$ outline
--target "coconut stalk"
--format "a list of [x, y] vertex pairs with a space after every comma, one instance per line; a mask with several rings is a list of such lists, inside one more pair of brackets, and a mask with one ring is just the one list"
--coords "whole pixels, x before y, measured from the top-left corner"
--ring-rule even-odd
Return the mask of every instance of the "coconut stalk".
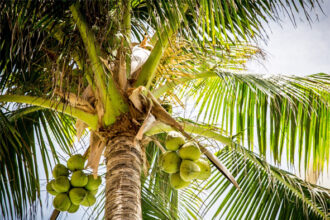
[[50, 218], [50, 220], [56, 220], [58, 217], [60, 213], [61, 212], [55, 209], [54, 210]]
[[[164, 26], [164, 29], [160, 35], [160, 36], [153, 49], [149, 57], [143, 66], [135, 83], [134, 82], [134, 87], [143, 86], [144, 86], [148, 89], [149, 88], [154, 77], [156, 71], [164, 52], [168, 46], [169, 42], [169, 40], [178, 29], [180, 25], [182, 19], [178, 18], [177, 17], [177, 21], [173, 27], [172, 28], [169, 24]], [[187, 8], [186, 6], [185, 10], [186, 12]], [[155, 34], [154, 38], [157, 35]]]
[[115, 82], [111, 74], [106, 75], [104, 71], [102, 63], [100, 59], [101, 53], [97, 42], [92, 32], [89, 28], [83, 16], [80, 12], [79, 7], [79, 3], [70, 6], [71, 13], [72, 11], [73, 18], [76, 23], [85, 46], [88, 55], [91, 61], [91, 66], [94, 73], [94, 77], [96, 85], [98, 89], [98, 93], [100, 97], [104, 109], [104, 113], [103, 122], [105, 126], [108, 126], [115, 122], [117, 116], [118, 116], [123, 112], [127, 112], [127, 106], [122, 96], [118, 90]]

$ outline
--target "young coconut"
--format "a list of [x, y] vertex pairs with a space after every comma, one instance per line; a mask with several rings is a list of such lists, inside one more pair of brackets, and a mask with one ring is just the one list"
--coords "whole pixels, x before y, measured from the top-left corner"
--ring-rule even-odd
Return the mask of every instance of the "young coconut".
[[171, 186], [175, 189], [181, 189], [186, 187], [189, 186], [190, 182], [189, 181], [185, 181], [180, 177], [180, 173], [179, 172], [177, 173], [171, 174], [170, 177], [170, 182]]
[[194, 162], [190, 160], [183, 160], [180, 167], [180, 177], [185, 181], [190, 181], [198, 176], [201, 170], [200, 169], [198, 165]]
[[176, 152], [170, 152], [170, 151], [161, 155], [160, 161], [160, 165], [162, 170], [167, 173], [175, 173], [179, 171], [180, 167], [181, 159], [177, 154]]
[[182, 159], [195, 161], [199, 159], [201, 154], [201, 152], [197, 144], [193, 142], [189, 142], [185, 144], [184, 144], [180, 149], [178, 153], [179, 155]]
[[52, 172], [53, 176], [55, 179], [61, 176], [67, 176], [65, 177], [69, 176], [69, 172], [67, 168], [68, 167], [66, 167], [62, 164], [57, 164], [54, 168]]
[[72, 203], [76, 205], [78, 205], [84, 200], [87, 195], [88, 192], [85, 189], [81, 188], [72, 188], [69, 192], [69, 196]]
[[74, 187], [84, 187], [86, 186], [88, 182], [88, 178], [86, 174], [85, 174], [81, 171], [80, 170], [78, 171], [73, 172], [72, 176], [71, 177], [71, 185]]
[[102, 180], [100, 176], [98, 176], [95, 180], [93, 175], [88, 175], [88, 182], [86, 186], [85, 187], [86, 189], [90, 191], [97, 190], [99, 186], [102, 182]]
[[74, 213], [78, 211], [79, 207], [79, 205], [71, 204], [70, 208], [67, 210], [69, 213]]
[[66, 211], [70, 208], [71, 204], [71, 202], [67, 194], [65, 193], [61, 193], [59, 194], [54, 198], [53, 203], [54, 208], [60, 211]]
[[51, 180], [48, 184], [47, 182], [46, 188], [47, 192], [51, 194], [52, 195], [56, 196], [58, 193], [59, 192], [57, 192], [53, 189], [52, 185], [55, 181], [56, 180]]
[[70, 182], [68, 178], [64, 176], [59, 176], [61, 177], [56, 178], [54, 182], [52, 184], [52, 188], [58, 193], [62, 193], [67, 192], [70, 188]]
[[200, 171], [201, 170], [199, 174], [196, 178], [201, 180], [205, 180], [209, 178], [211, 174], [211, 168], [209, 162], [207, 160], [200, 158], [202, 159], [200, 159], [195, 163], [200, 167]]
[[67, 164], [67, 166], [71, 171], [82, 170], [84, 169], [85, 160], [83, 156], [81, 154], [77, 154], [72, 156], [68, 159]]
[[185, 142], [185, 138], [179, 133], [175, 131], [171, 131], [169, 132], [168, 132], [165, 143], [167, 150], [171, 151], [175, 151], [179, 149]]
[[92, 193], [88, 192], [86, 196], [82, 202], [80, 204], [87, 207], [94, 205], [96, 201], [96, 199], [94, 195]]
[[95, 196], [97, 194], [98, 190], [97, 188], [96, 190], [88, 191]]

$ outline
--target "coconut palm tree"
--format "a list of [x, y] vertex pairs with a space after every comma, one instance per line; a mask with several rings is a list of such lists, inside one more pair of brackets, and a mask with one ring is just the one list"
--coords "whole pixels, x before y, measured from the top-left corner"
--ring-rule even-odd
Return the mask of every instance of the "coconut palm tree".
[[[317, 185], [316, 179], [304, 180], [280, 168], [284, 165], [297, 168], [302, 173], [310, 174], [323, 172], [329, 161], [329, 74], [321, 73], [305, 77], [287, 76], [266, 77], [244, 72], [244, 62], [263, 53], [252, 44], [258, 40], [267, 38], [264, 26], [268, 21], [279, 21], [282, 13], [287, 13], [293, 20], [297, 12], [303, 12], [309, 21], [314, 9], [320, 6], [318, 0], [298, 1], [265, 0], [255, 1], [195, 1], [187, 0], [155, 1], [116, 1], [5, 1], [0, 3], [0, 101], [1, 105], [0, 124], [1, 145], [0, 150], [0, 207], [3, 218], [34, 218], [41, 203], [42, 175], [49, 181], [51, 167], [77, 151], [87, 158], [89, 167], [94, 174], [104, 173], [105, 188], [91, 214], [95, 218], [117, 219], [188, 219], [192, 218], [263, 219], [325, 219], [329, 218], [330, 190]], [[212, 175], [207, 181], [194, 181], [186, 190], [173, 190], [169, 183], [169, 175], [160, 170], [157, 161], [164, 149], [164, 141], [167, 132], [173, 130], [180, 131], [188, 140], [194, 140], [212, 164]], [[89, 140], [89, 146], [84, 149], [76, 149], [75, 137]], [[60, 214], [55, 210], [52, 219]]]

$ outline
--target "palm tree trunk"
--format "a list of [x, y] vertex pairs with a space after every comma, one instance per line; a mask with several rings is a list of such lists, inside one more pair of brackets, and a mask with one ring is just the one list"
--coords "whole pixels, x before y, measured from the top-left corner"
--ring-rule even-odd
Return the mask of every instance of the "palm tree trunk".
[[105, 214], [105, 218], [110, 220], [119, 219], [142, 220], [141, 201], [141, 183], [140, 178], [142, 161], [140, 144], [134, 141], [134, 134], [129, 134], [132, 132], [124, 132], [118, 134], [111, 139], [106, 149], [107, 172], [106, 175], [106, 195]]

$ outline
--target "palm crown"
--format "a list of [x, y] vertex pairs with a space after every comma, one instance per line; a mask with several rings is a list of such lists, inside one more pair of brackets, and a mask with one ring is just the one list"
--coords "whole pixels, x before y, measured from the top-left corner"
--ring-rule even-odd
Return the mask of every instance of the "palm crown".
[[[109, 150], [113, 139], [122, 133], [112, 131], [128, 117], [130, 129], [134, 130], [142, 157], [141, 191], [142, 217], [164, 219], [209, 218], [250, 219], [300, 218], [327, 219], [329, 211], [330, 190], [316, 185], [317, 176], [313, 179], [311, 174], [322, 172], [329, 162], [329, 74], [321, 73], [305, 77], [287, 76], [266, 77], [245, 72], [244, 64], [248, 60], [263, 53], [252, 43], [267, 36], [263, 25], [271, 20], [278, 21], [282, 13], [287, 13], [294, 18], [294, 11], [305, 13], [307, 20], [319, 2], [315, 0], [303, 1], [190, 1], [130, 1], [90, 1], [0, 2], [0, 92], [1, 111], [0, 118], [0, 171], [0, 208], [4, 217], [24, 217], [36, 213], [42, 189], [41, 171], [48, 178], [52, 166], [78, 149], [73, 148], [75, 136], [81, 137], [88, 128], [84, 138], [90, 139], [90, 146], [79, 153], [84, 153], [93, 172], [110, 173], [109, 167], [99, 169], [100, 157], [104, 149]], [[194, 181], [186, 190], [173, 190], [169, 183], [169, 175], [159, 170], [158, 161], [167, 131], [178, 130], [198, 142], [206, 155], [214, 164], [211, 178], [205, 181]], [[104, 193], [100, 193], [98, 203], [91, 214], [98, 218], [107, 206], [110, 196], [107, 188]], [[308, 181], [303, 180], [275, 165], [284, 163], [297, 168], [308, 175]], [[219, 160], [229, 169], [230, 173], [222, 169]], [[174, 112], [164, 110], [165, 106], [174, 107]], [[194, 114], [190, 116], [183, 113], [182, 108]], [[104, 154], [108, 161], [112, 160], [109, 152]], [[240, 187], [240, 192], [227, 178]], [[131, 65], [136, 60], [139, 67]], [[276, 162], [272, 166], [268, 158]], [[41, 162], [44, 168], [37, 167]], [[194, 105], [187, 105], [186, 100]]]

